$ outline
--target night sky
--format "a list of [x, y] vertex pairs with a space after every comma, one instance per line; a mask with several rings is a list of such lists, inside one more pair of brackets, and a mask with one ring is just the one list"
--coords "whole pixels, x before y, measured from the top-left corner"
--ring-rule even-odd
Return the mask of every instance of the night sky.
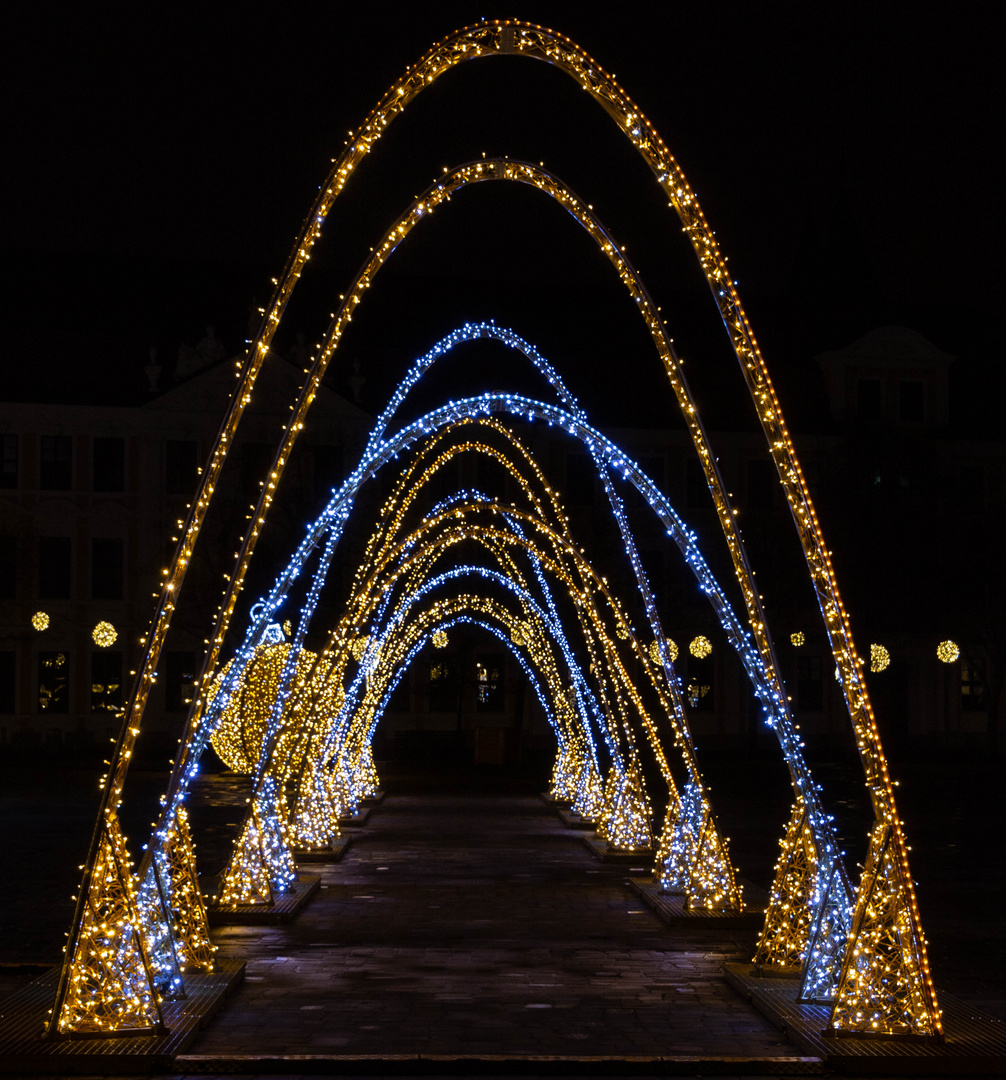
[[[958, 427], [994, 425], [989, 381], [1003, 389], [993, 317], [1002, 292], [993, 219], [1001, 185], [1000, 79], [989, 5], [835, 5], [667, 4], [611, 6], [607, 15], [555, 3], [384, 5], [290, 5], [268, 20], [238, 5], [132, 7], [77, 6], [59, 13], [26, 5], [8, 24], [4, 247], [14, 282], [4, 343], [5, 396], [14, 400], [143, 400], [143, 364], [152, 345], [169, 373], [181, 341], [194, 346], [211, 322], [231, 352], [242, 346], [252, 300], [263, 304], [329, 163], [384, 90], [442, 34], [485, 17], [517, 17], [565, 32], [619, 80], [659, 130], [684, 169], [721, 241], [794, 427], [815, 422], [813, 357], [887, 323], [910, 325], [953, 356]], [[380, 142], [336, 206], [312, 269], [277, 341], [287, 349], [299, 330], [313, 343], [368, 248], [441, 169], [488, 153], [544, 162], [599, 211], [663, 307], [702, 405], [714, 423], [750, 423], [726, 341], [690, 250], [646, 171], [603, 112], [562, 73], [528, 60], [503, 58], [463, 65], [423, 94]], [[611, 270], [571, 221], [542, 195], [511, 185], [480, 185], [423, 225], [390, 264], [346, 338], [330, 380], [343, 389], [350, 359], [362, 362], [365, 406], [376, 411], [410, 359], [466, 318], [491, 317], [511, 325], [553, 359], [600, 423], [661, 424], [670, 414], [670, 397], [650, 344]], [[443, 389], [522, 383], [502, 359], [487, 355], [444, 372]]]

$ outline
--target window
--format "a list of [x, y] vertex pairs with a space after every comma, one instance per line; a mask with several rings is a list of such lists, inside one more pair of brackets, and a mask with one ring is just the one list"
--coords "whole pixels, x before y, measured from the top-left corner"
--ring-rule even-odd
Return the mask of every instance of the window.
[[686, 458], [686, 506], [692, 509], [708, 507], [710, 498], [707, 481], [698, 458]]
[[963, 660], [960, 667], [960, 680], [961, 706], [964, 711], [983, 711], [985, 707], [985, 665], [983, 660]]
[[876, 423], [882, 419], [883, 409], [883, 399], [882, 384], [880, 378], [860, 378], [857, 382], [857, 414], [860, 421], [866, 423]]
[[0, 651], [0, 713], [14, 713], [16, 698], [16, 653], [12, 650]]
[[811, 655], [797, 656], [797, 707], [799, 711], [821, 711], [823, 707], [823, 665], [820, 657]]
[[92, 461], [92, 489], [98, 492], [122, 492], [125, 487], [125, 439], [117, 437], [97, 437], [93, 440]]
[[197, 675], [195, 654], [190, 651], [170, 651], [165, 654], [165, 707], [167, 712], [187, 712], [194, 696], [196, 673]]
[[91, 594], [93, 599], [122, 599], [123, 595], [124, 544], [122, 539], [116, 538], [92, 539]]
[[443, 657], [431, 662], [429, 668], [429, 711], [438, 712], [454, 711], [458, 706], [456, 678], [453, 659]]
[[190, 496], [194, 493], [198, 481], [197, 462], [197, 443], [193, 440], [167, 440], [165, 447], [165, 492], [169, 494]]
[[18, 481], [18, 436], [13, 434], [5, 434], [0, 439], [0, 489], [12, 489], [17, 487]]
[[477, 689], [476, 708], [478, 712], [501, 712], [504, 706], [504, 662], [501, 654], [482, 654], [476, 660], [476, 675]]
[[700, 658], [689, 654], [687, 662], [687, 672], [686, 695], [690, 708], [695, 711], [711, 711], [714, 705], [713, 686], [714, 662], [712, 655]]
[[0, 535], [0, 599], [15, 599], [17, 595], [17, 537], [9, 535]]
[[71, 541], [69, 537], [39, 537], [38, 596], [43, 599], [69, 599], [71, 594]]
[[45, 651], [38, 654], [38, 707], [40, 712], [59, 713], [68, 713], [69, 659], [67, 653]]
[[763, 459], [751, 459], [746, 462], [747, 498], [747, 506], [750, 511], [769, 511], [773, 509], [777, 482], [777, 474], [772, 461]]
[[569, 505], [580, 506], [592, 506], [595, 501], [595, 487], [596, 469], [593, 461], [589, 455], [580, 453], [569, 453], [566, 458], [566, 495]]
[[91, 669], [90, 712], [95, 713], [118, 713], [122, 704], [122, 652], [102, 652], [91, 653]]
[[39, 486], [41, 490], [69, 490], [72, 485], [72, 436], [41, 436], [40, 441], [40, 463]]
[[922, 423], [925, 419], [925, 387], [922, 380], [914, 379], [904, 379], [899, 381], [899, 422], [904, 423]]

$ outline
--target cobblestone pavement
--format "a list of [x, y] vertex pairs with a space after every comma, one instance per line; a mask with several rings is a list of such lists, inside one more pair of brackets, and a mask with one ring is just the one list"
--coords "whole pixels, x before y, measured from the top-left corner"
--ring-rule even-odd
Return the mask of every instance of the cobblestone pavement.
[[632, 1055], [685, 1054], [796, 1056], [800, 1053], [728, 987], [719, 973], [724, 960], [751, 956], [751, 932], [668, 930], [621, 885], [626, 870], [599, 864], [545, 804], [531, 796], [392, 795], [376, 808], [341, 863], [323, 867], [323, 889], [293, 923], [278, 927], [226, 927], [214, 933], [222, 957], [247, 960], [247, 978], [189, 1052], [195, 1054], [579, 1054]]

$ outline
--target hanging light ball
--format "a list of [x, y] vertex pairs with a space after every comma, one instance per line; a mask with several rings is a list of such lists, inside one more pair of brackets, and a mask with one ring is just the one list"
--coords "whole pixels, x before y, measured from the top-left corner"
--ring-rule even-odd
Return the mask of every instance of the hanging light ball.
[[689, 649], [690, 653], [697, 658], [704, 658], [710, 655], [713, 649], [712, 643], [704, 635], [699, 635], [690, 642]]
[[948, 664], [953, 663], [959, 659], [960, 655], [960, 650], [958, 645], [951, 640], [944, 640], [939, 643], [936, 651], [937, 657], [940, 661]]
[[871, 644], [870, 649], [870, 672], [877, 673], [884, 671], [890, 665], [890, 656], [889, 652], [885, 646], [878, 644]]
[[91, 634], [93, 642], [100, 647], [109, 647], [116, 641], [118, 635], [116, 630], [110, 622], [102, 620], [97, 623], [93, 629]]
[[448, 645], [448, 636], [445, 630], [439, 628], [432, 636], [431, 640], [435, 648], [442, 649]]
[[803, 631], [796, 631], [790, 635], [791, 644], [796, 647], [800, 647], [804, 645], [806, 640], [805, 635]]
[[34, 629], [40, 632], [48, 629], [50, 622], [50, 616], [45, 611], [36, 611], [31, 618], [31, 623]]
[[370, 641], [369, 636], [364, 635], [353, 640], [350, 649], [351, 654], [356, 662], [361, 662], [365, 654]]

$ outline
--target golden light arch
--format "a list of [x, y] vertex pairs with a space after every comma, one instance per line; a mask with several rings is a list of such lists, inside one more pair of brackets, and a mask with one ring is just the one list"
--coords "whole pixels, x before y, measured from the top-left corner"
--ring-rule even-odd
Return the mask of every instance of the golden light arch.
[[[689, 237], [736, 354], [793, 517], [827, 629], [860, 754], [876, 821], [858, 897], [854, 937], [848, 950], [831, 1027], [837, 1030], [875, 1030], [940, 1036], [942, 1030], [892, 786], [850, 628], [821, 531], [769, 374], [714, 236], [681, 169], [650, 122], [614, 79], [568, 38], [533, 24], [508, 21], [484, 23], [457, 31], [434, 46], [389, 89], [348, 142], [319, 191], [248, 352], [236, 373], [237, 385], [188, 514], [172, 564], [166, 571], [144, 655], [125, 707], [122, 732], [104, 790], [56, 1003], [64, 1000], [72, 955], [94, 883], [93, 871], [101, 852], [114, 846], [118, 831], [117, 812], [128, 766], [177, 597], [230, 446], [283, 313], [332, 206], [359, 162], [372, 150], [388, 126], [424, 88], [461, 62], [490, 56], [517, 55], [547, 62], [571, 76], [606, 110], [649, 167]], [[910, 988], [882, 1007], [878, 1027], [875, 1000], [883, 973], [869, 959], [884, 942], [892, 943], [900, 959], [886, 977]], [[263, 520], [257, 512], [243, 544], [238, 563], [247, 563]], [[267, 508], [285, 462], [282, 452], [264, 487], [262, 509]], [[216, 660], [223, 638], [216, 633], [206, 658]], [[222, 623], [226, 624], [234, 607], [232, 600], [224, 604]], [[756, 616], [751, 625], [757, 636], [765, 621]]]

